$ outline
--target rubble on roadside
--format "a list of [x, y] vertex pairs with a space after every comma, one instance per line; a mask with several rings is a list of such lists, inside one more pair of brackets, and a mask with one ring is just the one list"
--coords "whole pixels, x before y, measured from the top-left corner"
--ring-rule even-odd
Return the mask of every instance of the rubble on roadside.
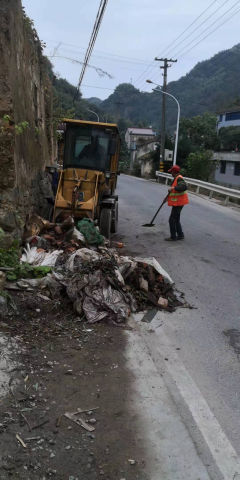
[[76, 228], [72, 218], [68, 217], [61, 225], [52, 224], [35, 215], [28, 218], [24, 235], [24, 246], [20, 265], [37, 269], [43, 267], [47, 269], [40, 272], [39, 278], [26, 278], [26, 272], [22, 281], [19, 276], [15, 282], [3, 281], [4, 274], [1, 274], [2, 284], [6, 290], [38, 291], [47, 299], [57, 299], [66, 294], [73, 304], [73, 309], [78, 316], [86, 318], [89, 323], [95, 323], [103, 320], [118, 325], [123, 325], [131, 313], [152, 308], [172, 312], [178, 306], [183, 306], [183, 299], [174, 293], [173, 280], [154, 258], [134, 258], [127, 256], [119, 256], [116, 248], [100, 235], [98, 229], [90, 219], [79, 221]]

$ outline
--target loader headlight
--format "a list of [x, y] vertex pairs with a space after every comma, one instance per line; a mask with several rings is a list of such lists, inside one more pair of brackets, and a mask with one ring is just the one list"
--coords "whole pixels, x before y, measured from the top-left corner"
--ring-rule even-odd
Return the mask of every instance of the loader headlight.
[[110, 177], [110, 172], [105, 172], [105, 178], [109, 179]]

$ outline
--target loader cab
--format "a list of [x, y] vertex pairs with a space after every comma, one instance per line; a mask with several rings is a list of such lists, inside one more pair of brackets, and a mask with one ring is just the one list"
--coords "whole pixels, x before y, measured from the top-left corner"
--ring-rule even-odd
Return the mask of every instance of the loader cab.
[[65, 136], [65, 148], [64, 163], [63, 165], [64, 169], [71, 167], [97, 171], [102, 172], [110, 172], [112, 157], [116, 154], [117, 144], [116, 135], [117, 137], [116, 131], [106, 126], [100, 125], [102, 126], [88, 124], [86, 125], [67, 123], [67, 126]]

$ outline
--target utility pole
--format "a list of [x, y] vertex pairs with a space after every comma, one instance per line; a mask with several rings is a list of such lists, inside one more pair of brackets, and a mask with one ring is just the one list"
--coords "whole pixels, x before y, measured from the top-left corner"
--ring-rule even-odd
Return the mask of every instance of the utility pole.
[[[160, 161], [159, 172], [164, 171], [165, 149], [165, 130], [166, 108], [166, 97], [167, 96], [163, 95], [162, 104], [162, 109], [161, 130], [161, 140], [160, 157]], [[160, 58], [162, 59], [155, 58], [156, 61], [163, 61], [164, 65], [159, 68], [164, 70], [163, 77], [163, 84], [162, 91], [166, 93], [167, 87], [167, 69], [171, 67], [172, 66], [168, 63], [171, 62], [177, 62], [177, 60], [175, 60], [164, 58]]]

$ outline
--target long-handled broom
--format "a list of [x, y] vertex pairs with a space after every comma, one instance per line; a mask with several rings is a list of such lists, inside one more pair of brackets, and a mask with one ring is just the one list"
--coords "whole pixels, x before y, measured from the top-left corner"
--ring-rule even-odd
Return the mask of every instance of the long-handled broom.
[[156, 213], [152, 219], [150, 223], [142, 225], [144, 227], [153, 227], [156, 225], [153, 223], [155, 219], [165, 202], [166, 202], [169, 195], [169, 192], [168, 195], [167, 195], [158, 209]]

